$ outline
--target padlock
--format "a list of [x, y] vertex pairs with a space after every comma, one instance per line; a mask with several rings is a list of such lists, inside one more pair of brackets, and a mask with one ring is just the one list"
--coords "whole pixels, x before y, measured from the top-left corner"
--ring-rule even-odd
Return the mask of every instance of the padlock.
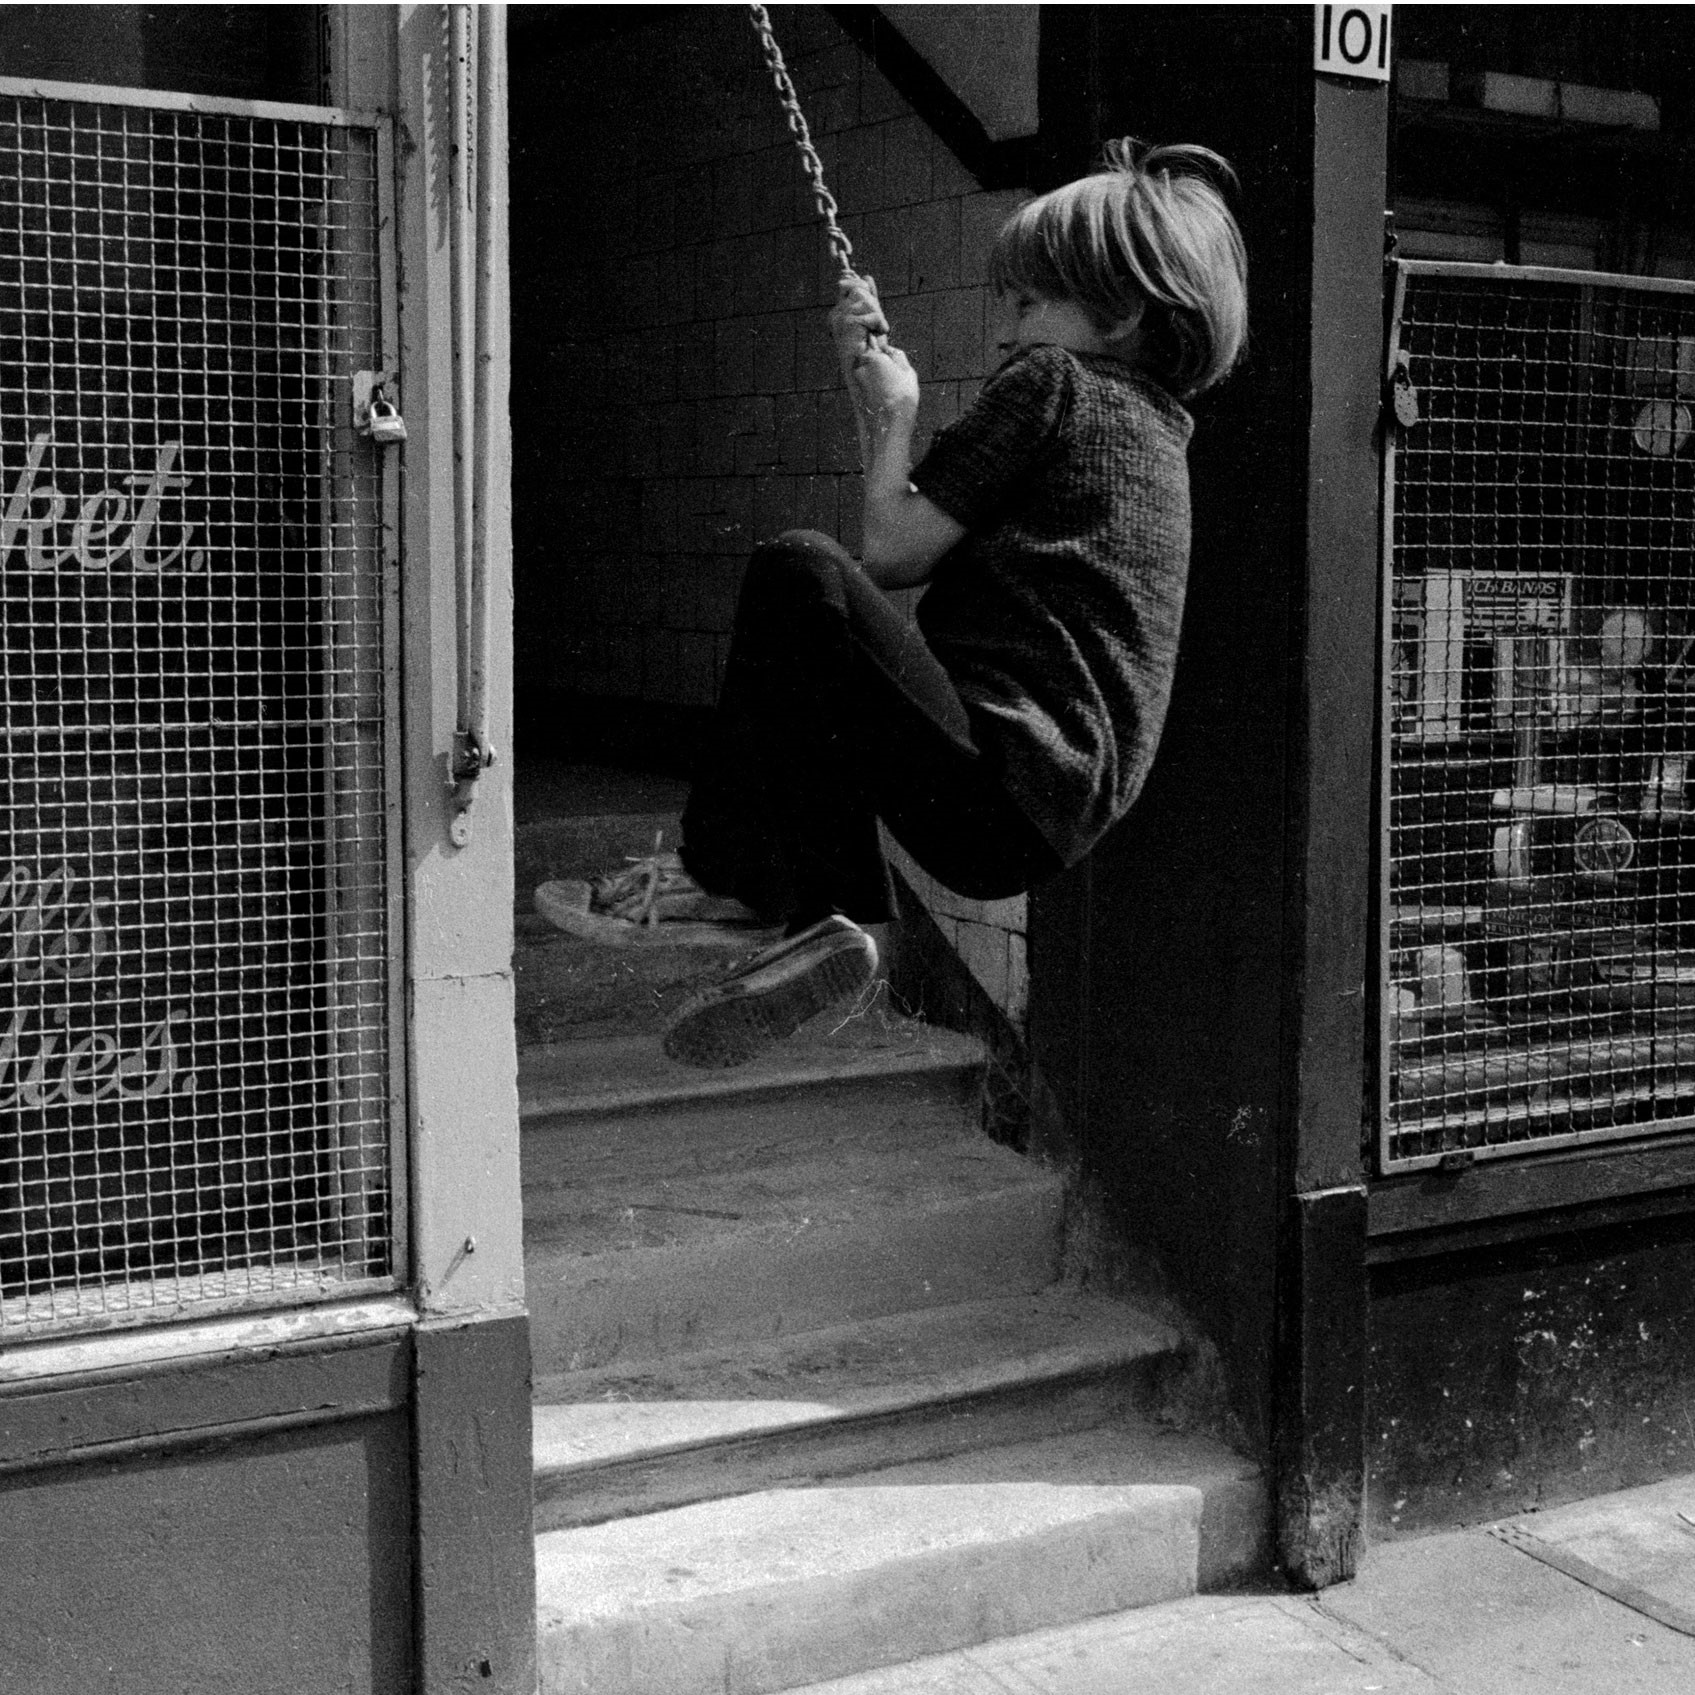
[[393, 403], [379, 394], [373, 398], [370, 404], [368, 418], [368, 432], [372, 440], [381, 443], [394, 443], [407, 441], [407, 430], [404, 420]]

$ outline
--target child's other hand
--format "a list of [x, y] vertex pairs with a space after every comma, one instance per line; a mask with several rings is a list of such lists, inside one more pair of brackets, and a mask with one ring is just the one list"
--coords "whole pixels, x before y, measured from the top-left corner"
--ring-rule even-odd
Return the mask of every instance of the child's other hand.
[[829, 316], [829, 325], [843, 369], [846, 373], [872, 337], [886, 337], [889, 333], [889, 325], [880, 305], [874, 280], [868, 276], [840, 279], [838, 299]]
[[873, 422], [886, 423], [897, 419], [914, 420], [918, 410], [920, 391], [919, 379], [905, 353], [900, 348], [872, 345], [861, 348], [848, 370], [848, 382], [854, 401]]

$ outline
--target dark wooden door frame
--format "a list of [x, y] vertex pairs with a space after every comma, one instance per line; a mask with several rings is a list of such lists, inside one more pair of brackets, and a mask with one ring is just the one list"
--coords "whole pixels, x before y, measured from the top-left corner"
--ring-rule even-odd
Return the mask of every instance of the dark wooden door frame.
[[1283, 1233], [1274, 1442], [1276, 1525], [1281, 1563], [1292, 1580], [1316, 1588], [1352, 1575], [1362, 1546], [1369, 1304], [1366, 1270], [1366, 1176], [1363, 1147], [1368, 990], [1379, 599], [1379, 428], [1382, 345], [1383, 217], [1387, 191], [1388, 84], [1314, 79], [1306, 579], [1296, 622], [1300, 680], [1291, 737], [1288, 1074], [1292, 1124], [1288, 1209]]

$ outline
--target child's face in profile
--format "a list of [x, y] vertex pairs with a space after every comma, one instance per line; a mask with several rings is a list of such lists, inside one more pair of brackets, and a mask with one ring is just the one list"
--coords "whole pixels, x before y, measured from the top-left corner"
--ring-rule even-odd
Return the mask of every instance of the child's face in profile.
[[1011, 291], [999, 297], [996, 345], [1003, 358], [1028, 348], [1047, 345], [1058, 346], [1074, 353], [1124, 356], [1127, 339], [1133, 337], [1137, 320], [1131, 320], [1109, 332], [1101, 330], [1088, 312], [1074, 301], [1047, 298], [1027, 291]]

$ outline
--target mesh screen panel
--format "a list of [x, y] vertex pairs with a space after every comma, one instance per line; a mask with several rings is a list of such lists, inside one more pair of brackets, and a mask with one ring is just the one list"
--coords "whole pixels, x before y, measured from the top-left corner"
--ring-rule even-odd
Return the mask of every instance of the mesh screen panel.
[[1612, 278], [1415, 264], [1400, 269], [1390, 365], [1402, 413], [1388, 452], [1387, 809], [1381, 1165], [1394, 1170], [1461, 1154], [1511, 1154], [1672, 1128], [1695, 1112], [1695, 382], [1695, 290]]
[[391, 1274], [385, 603], [378, 451], [345, 428], [349, 372], [381, 366], [377, 134], [364, 128], [181, 107], [46, 98], [0, 93], [0, 689], [6, 756], [0, 771], [0, 1334], [96, 1326], [350, 1291]]

